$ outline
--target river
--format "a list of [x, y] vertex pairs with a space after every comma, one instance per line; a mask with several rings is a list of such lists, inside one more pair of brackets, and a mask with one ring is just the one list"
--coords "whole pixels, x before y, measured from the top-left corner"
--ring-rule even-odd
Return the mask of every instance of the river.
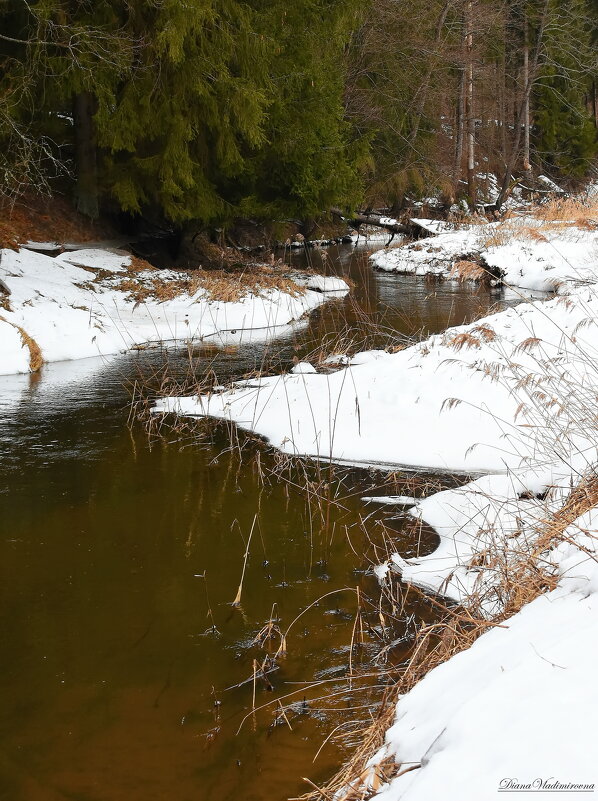
[[[370, 688], [357, 694], [347, 672], [371, 674], [380, 645], [372, 622], [362, 644], [352, 647], [358, 586], [364, 597], [377, 594], [369, 566], [385, 526], [394, 531], [401, 553], [412, 554], [416, 546], [396, 511], [363, 504], [361, 496], [378, 492], [386, 477], [368, 470], [336, 470], [333, 475], [295, 468], [281, 476], [278, 458], [254, 440], [233, 449], [223, 427], [205, 434], [170, 429], [161, 439], [149, 438], [140, 424], [128, 425], [130, 389], [139, 376], [160, 378], [166, 358], [174, 376], [188, 371], [188, 352], [148, 352], [46, 366], [39, 375], [0, 377], [0, 700], [0, 798], [12, 801], [272, 801], [298, 795], [330, 775], [359, 738], [386, 678], [363, 680]], [[197, 347], [192, 354], [194, 371], [214, 370], [221, 380], [237, 377], [259, 366], [288, 365], [338, 336], [371, 329], [363, 346], [386, 344], [390, 336], [437, 332], [517, 301], [500, 290], [372, 272], [365, 251], [343, 246], [326, 250], [324, 270], [353, 280], [351, 299], [333, 301], [315, 312], [311, 319], [268, 345], [250, 344], [220, 352]], [[286, 654], [267, 682], [250, 679], [267, 652], [253, 640], [271, 617], [283, 632], [311, 604], [289, 631]], [[339, 502], [319, 507], [305, 493], [306, 479]], [[415, 602], [405, 612], [404, 635], [417, 617], [434, 615], [425, 603]], [[248, 711], [294, 691], [285, 719], [276, 703], [243, 720]], [[238, 592], [249, 535], [248, 560], [239, 607], [230, 606]], [[406, 474], [396, 476], [392, 491], [414, 490]], [[309, 261], [321, 268], [321, 251], [309, 251]], [[324, 740], [335, 728], [344, 738], [332, 737], [313, 761]]]

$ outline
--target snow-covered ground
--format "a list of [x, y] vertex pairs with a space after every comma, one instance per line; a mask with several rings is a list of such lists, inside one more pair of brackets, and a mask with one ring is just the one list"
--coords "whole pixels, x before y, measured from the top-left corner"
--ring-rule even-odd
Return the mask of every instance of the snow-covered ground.
[[371, 256], [372, 263], [380, 270], [421, 275], [429, 274], [458, 279], [467, 275], [466, 271], [471, 262], [479, 262], [495, 274], [504, 283], [510, 286], [539, 291], [556, 291], [561, 285], [578, 280], [593, 280], [598, 260], [598, 230], [579, 229], [573, 225], [546, 224], [531, 217], [519, 217], [505, 224], [467, 225], [390, 250], [379, 251]]
[[218, 342], [242, 342], [270, 337], [324, 302], [331, 293], [346, 293], [348, 286], [340, 280], [312, 276], [297, 284], [297, 293], [271, 288], [248, 294], [235, 301], [214, 301], [207, 289], [194, 287], [190, 274], [173, 271], [131, 271], [131, 257], [121, 252], [87, 249], [66, 253], [54, 258], [22, 248], [19, 253], [4, 249], [0, 254], [0, 374], [27, 372], [41, 360], [49, 362], [112, 354], [158, 342], [180, 342], [207, 339]]
[[[399, 571], [404, 579], [463, 603], [477, 598], [479, 614], [491, 619], [505, 608], [503, 570], [513, 570], [529, 556], [547, 518], [561, 507], [579, 480], [598, 464], [596, 397], [598, 393], [598, 235], [595, 230], [556, 226], [543, 233], [493, 227], [482, 244], [478, 227], [449, 233], [373, 257], [375, 261], [408, 272], [427, 272], [433, 263], [448, 274], [454, 263], [475, 254], [499, 270], [509, 284], [534, 289], [551, 289], [559, 293], [450, 330], [398, 353], [367, 352], [352, 358], [336, 353], [333, 361], [341, 368], [330, 375], [306, 364], [289, 374], [236, 383], [226, 391], [202, 397], [163, 399], [155, 411], [226, 419], [260, 434], [284, 452], [349, 462], [389, 464], [485, 474], [460, 489], [445, 491], [420, 502], [412, 512], [437, 530], [441, 544], [431, 556], [406, 560], [398, 554], [375, 572], [382, 581], [389, 570]], [[537, 598], [503, 624], [481, 636], [472, 647], [434, 670], [398, 703], [396, 721], [374, 763], [392, 755], [400, 767], [399, 776], [379, 791], [379, 801], [486, 801], [508, 791], [559, 791], [564, 798], [574, 798], [569, 784], [598, 785], [598, 756], [593, 729], [598, 700], [594, 671], [598, 652], [598, 514], [593, 509], [568, 528], [559, 544], [538, 557], [559, 578], [556, 589]]]
[[547, 798], [549, 792], [559, 791], [559, 797], [569, 801], [580, 796], [570, 785], [584, 785], [590, 798], [598, 785], [598, 748], [595, 735], [595, 719], [598, 708], [598, 686], [594, 675], [598, 657], [598, 556], [595, 537], [584, 532], [598, 532], [598, 516], [594, 510], [583, 515], [564, 534], [572, 541], [563, 543], [552, 553], [559, 579], [556, 589], [535, 599], [505, 623], [486, 632], [471, 647], [433, 670], [397, 703], [395, 723], [387, 733], [385, 747], [370, 761], [372, 767], [391, 756], [399, 766], [397, 777], [380, 789], [375, 801], [488, 801], [499, 798], [505, 792], [537, 792], [537, 798]]
[[[540, 383], [557, 381], [553, 373], [566, 358], [567, 372], [558, 376], [563, 391], [570, 392], [579, 380], [598, 388], [598, 292], [586, 286], [565, 296], [521, 305], [466, 326], [452, 328], [417, 345], [393, 354], [380, 351], [365, 352], [347, 360], [346, 369], [318, 374], [315, 369], [236, 383], [231, 389], [209, 396], [165, 399], [159, 409], [190, 415], [220, 417], [260, 434], [286, 453], [360, 463], [381, 463], [469, 473], [512, 470], [541, 457], [538, 440], [529, 427], [534, 414], [544, 414]], [[568, 412], [554, 406], [547, 414], [564, 416]], [[544, 458], [549, 459], [553, 441], [549, 439]], [[583, 432], [570, 432], [582, 444]]]

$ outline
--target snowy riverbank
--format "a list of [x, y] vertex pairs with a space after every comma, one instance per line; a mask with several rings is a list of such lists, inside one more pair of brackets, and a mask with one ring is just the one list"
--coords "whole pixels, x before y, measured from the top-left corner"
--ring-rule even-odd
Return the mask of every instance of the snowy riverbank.
[[396, 763], [395, 778], [381, 787], [376, 801], [431, 801], [488, 801], [499, 798], [504, 791], [535, 792], [542, 799], [545, 793], [559, 791], [559, 797], [571, 801], [584, 785], [588, 793], [595, 792], [598, 781], [593, 717], [598, 706], [595, 667], [598, 656], [598, 564], [595, 533], [598, 529], [596, 510], [584, 514], [564, 532], [564, 540], [551, 554], [558, 580], [557, 587], [529, 603], [500, 627], [490, 628], [471, 647], [434, 669], [397, 703], [394, 725], [387, 731], [385, 744], [369, 764], [373, 776], [377, 765], [390, 758]]
[[[483, 250], [484, 263], [498, 267], [505, 281], [536, 290], [549, 288], [558, 293], [447, 331], [399, 353], [371, 352], [335, 358], [344, 367], [333, 374], [302, 364], [289, 374], [236, 383], [226, 391], [200, 398], [165, 398], [155, 410], [226, 419], [261, 435], [284, 452], [335, 460], [488, 473], [463, 487], [424, 499], [412, 512], [437, 530], [441, 544], [431, 556], [405, 560], [397, 553], [378, 573], [382, 579], [393, 570], [406, 580], [472, 607], [486, 619], [501, 619], [531, 574], [546, 575], [545, 591], [501, 625], [488, 631], [470, 648], [434, 670], [398, 703], [395, 725], [388, 732], [386, 745], [371, 764], [394, 758], [397, 777], [379, 791], [383, 801], [428, 801], [433, 798], [485, 801], [506, 790], [503, 782], [561, 782], [563, 797], [572, 797], [566, 783], [598, 784], [589, 710], [598, 708], [593, 670], [596, 657], [598, 586], [595, 533], [598, 527], [593, 499], [552, 538], [545, 536], [550, 521], [559, 519], [580, 483], [589, 479], [598, 463], [596, 401], [598, 394], [598, 235], [594, 228], [557, 225], [539, 231], [494, 227], [494, 242]], [[467, 232], [460, 232], [461, 246], [454, 248], [454, 232], [433, 237], [433, 259], [449, 275], [456, 259], [470, 255], [462, 247]], [[408, 246], [376, 256], [375, 260], [407, 259], [423, 251]]]
[[477, 278], [482, 277], [485, 270], [493, 279], [514, 287], [536, 291], [558, 291], [559, 287], [571, 282], [594, 281], [598, 248], [598, 231], [593, 221], [584, 218], [579, 227], [569, 220], [545, 220], [523, 214], [501, 223], [464, 225], [393, 249], [377, 251], [370, 258], [376, 268], [385, 271], [421, 275], [433, 275], [441, 278], [466, 279], [476, 275], [476, 265], [483, 267]]
[[22, 373], [38, 369], [42, 363], [109, 355], [158, 343], [208, 340], [218, 344], [267, 338], [323, 303], [329, 296], [347, 293], [348, 287], [343, 281], [315, 276], [294, 281], [264, 267], [251, 285], [236, 282], [233, 273], [229, 287], [225, 278], [217, 288], [226, 299], [214, 299], [214, 275], [198, 272], [194, 273], [137, 268], [129, 255], [123, 252], [87, 249], [65, 253], [54, 258], [21, 248], [19, 253], [2, 249], [0, 256], [0, 374]]

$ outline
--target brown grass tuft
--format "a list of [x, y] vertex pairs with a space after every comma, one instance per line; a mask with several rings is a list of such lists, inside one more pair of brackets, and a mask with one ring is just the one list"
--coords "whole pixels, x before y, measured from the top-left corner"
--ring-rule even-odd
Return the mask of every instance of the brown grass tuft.
[[598, 228], [598, 197], [593, 196], [586, 199], [572, 198], [565, 198], [555, 199], [536, 207], [532, 213], [535, 218], [550, 224], [568, 227], [572, 224], [581, 229], [592, 230]]
[[528, 352], [540, 344], [542, 340], [536, 337], [528, 337], [517, 346], [516, 351], [524, 352]]
[[474, 328], [473, 331], [480, 336], [483, 341], [490, 342], [496, 340], [496, 332], [490, 326], [486, 325], [479, 325]]
[[150, 277], [145, 273], [142, 278], [132, 274], [118, 283], [116, 288], [128, 294], [129, 298], [137, 303], [142, 303], [149, 299], [165, 302], [184, 295], [191, 297], [201, 290], [207, 291], [210, 301], [236, 302], [248, 295], [256, 295], [263, 291], [279, 290], [294, 297], [304, 294], [306, 290], [297, 284], [293, 279], [265, 265], [241, 272], [192, 270], [188, 272], [178, 271], [179, 278], [162, 278], [153, 270], [154, 275]]
[[467, 331], [454, 336], [447, 344], [457, 350], [460, 350], [464, 347], [474, 347], [479, 348], [481, 344], [480, 340]]
[[488, 273], [486, 269], [478, 263], [468, 260], [461, 260], [454, 263], [449, 274], [449, 278], [457, 279], [461, 281], [478, 281], [480, 282], [488, 278]]
[[0, 320], [10, 325], [18, 331], [24, 346], [28, 348], [29, 352], [29, 364], [31, 372], [36, 372], [40, 370], [44, 362], [41, 349], [35, 340], [20, 326], [0, 316]]

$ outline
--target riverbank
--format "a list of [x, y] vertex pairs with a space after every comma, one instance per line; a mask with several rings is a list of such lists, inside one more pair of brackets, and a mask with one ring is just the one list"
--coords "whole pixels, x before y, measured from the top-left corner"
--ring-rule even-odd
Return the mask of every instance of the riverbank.
[[329, 280], [317, 275], [297, 276], [281, 265], [257, 265], [234, 271], [191, 271], [159, 270], [123, 251], [88, 248], [65, 252], [53, 258], [22, 247], [19, 251], [8, 249], [0, 250], [0, 374], [36, 372], [44, 363], [108, 355], [168, 343], [190, 343], [206, 341], [216, 344], [238, 343], [271, 337], [319, 306], [332, 296], [341, 296], [349, 290], [347, 284], [339, 279]]
[[[305, 365], [301, 372], [238, 383], [223, 392], [202, 397], [164, 399], [155, 411], [226, 419], [259, 434], [286, 453], [350, 462], [365, 462], [487, 474], [459, 489], [439, 494], [421, 502], [414, 513], [439, 533], [440, 546], [429, 558], [405, 559], [398, 554], [377, 571], [382, 580], [392, 584], [395, 575], [462, 604], [471, 623], [482, 620], [475, 635], [451, 653], [473, 646], [435, 669], [397, 704], [395, 723], [386, 736], [386, 745], [358, 776], [359, 791], [379, 792], [384, 801], [441, 797], [479, 801], [496, 797], [502, 779], [595, 783], [586, 710], [597, 702], [591, 667], [595, 659], [593, 612], [597, 603], [594, 470], [597, 463], [595, 401], [598, 390], [598, 342], [597, 235], [589, 213], [583, 223], [560, 219], [532, 229], [517, 222], [520, 238], [512, 233], [512, 222], [492, 227], [493, 240], [483, 252], [485, 264], [500, 267], [500, 279], [529, 289], [551, 289], [554, 295], [454, 328], [398, 353], [334, 354], [340, 370]], [[376, 257], [375, 261], [410, 259], [405, 253], [427, 253], [447, 276], [467, 252], [451, 247], [452, 232], [427, 241], [432, 251], [416, 250], [422, 242]], [[550, 699], [550, 725], [537, 710]]]

